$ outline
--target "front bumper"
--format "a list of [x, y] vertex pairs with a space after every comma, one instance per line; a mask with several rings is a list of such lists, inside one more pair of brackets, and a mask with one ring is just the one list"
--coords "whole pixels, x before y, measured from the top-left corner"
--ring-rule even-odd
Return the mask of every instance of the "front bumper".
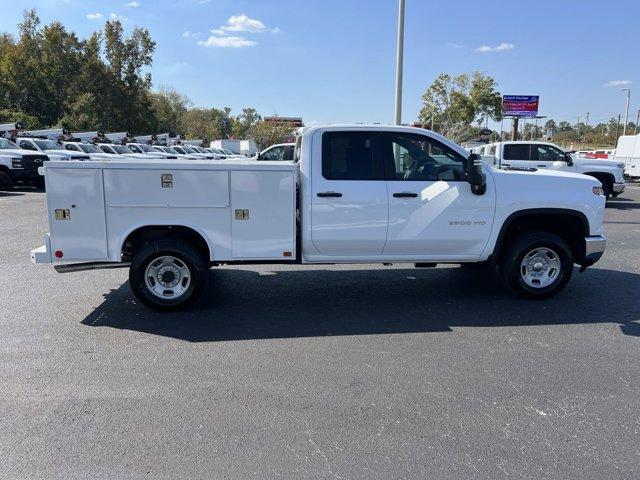
[[613, 186], [613, 193], [616, 194], [620, 194], [624, 192], [625, 188], [625, 183], [623, 182], [619, 182], [621, 183], [614, 183]]
[[585, 237], [585, 250], [584, 267], [593, 265], [595, 263], [601, 258], [605, 250], [607, 239], [604, 235], [600, 235]]

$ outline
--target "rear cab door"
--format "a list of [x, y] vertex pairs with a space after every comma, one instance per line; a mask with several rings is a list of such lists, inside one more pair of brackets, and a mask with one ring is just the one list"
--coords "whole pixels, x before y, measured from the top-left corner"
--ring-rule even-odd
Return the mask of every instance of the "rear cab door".
[[310, 229], [312, 245], [322, 257], [342, 257], [346, 260], [350, 257], [380, 259], [386, 241], [388, 221], [388, 195], [383, 166], [380, 158], [374, 158], [372, 147], [372, 132], [365, 129], [340, 129], [327, 131], [319, 130], [314, 136], [312, 151], [312, 169], [310, 199]]

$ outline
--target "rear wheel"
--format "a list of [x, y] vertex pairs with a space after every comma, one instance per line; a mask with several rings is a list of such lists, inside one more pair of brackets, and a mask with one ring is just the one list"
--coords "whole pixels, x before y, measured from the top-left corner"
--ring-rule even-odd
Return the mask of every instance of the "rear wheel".
[[134, 254], [129, 273], [129, 279], [132, 290], [138, 299], [148, 307], [161, 311], [177, 310], [186, 307], [194, 301], [202, 290], [206, 282], [208, 268], [206, 259], [192, 244], [180, 240], [169, 239], [155, 241], [146, 244]]
[[573, 255], [566, 242], [556, 235], [542, 231], [534, 231], [524, 233], [514, 239], [512, 244], [505, 253], [502, 261], [499, 265], [499, 273], [504, 283], [515, 293], [523, 298], [540, 299], [551, 297], [561, 291], [566, 285], [571, 277], [573, 270]]

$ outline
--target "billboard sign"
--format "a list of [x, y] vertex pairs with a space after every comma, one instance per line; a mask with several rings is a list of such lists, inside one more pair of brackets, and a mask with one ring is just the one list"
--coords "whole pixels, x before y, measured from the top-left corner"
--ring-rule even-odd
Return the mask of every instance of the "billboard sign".
[[503, 116], [513, 116], [534, 117], [538, 115], [539, 96], [506, 95], [505, 95], [502, 98], [502, 112]]

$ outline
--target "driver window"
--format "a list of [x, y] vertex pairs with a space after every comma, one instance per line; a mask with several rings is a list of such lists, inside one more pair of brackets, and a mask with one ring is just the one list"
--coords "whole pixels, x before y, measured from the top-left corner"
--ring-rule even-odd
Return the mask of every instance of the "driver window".
[[465, 157], [459, 154], [437, 140], [421, 135], [399, 132], [397, 133], [384, 133], [376, 135], [374, 151], [374, 156], [378, 156], [384, 161], [388, 180], [453, 181], [464, 180], [464, 173]]
[[283, 161], [284, 159], [284, 147], [274, 147], [265, 152], [262, 156], [263, 161], [264, 160], [275, 161]]
[[37, 150], [30, 142], [26, 141], [22, 140], [24, 141], [20, 141], [19, 146], [23, 149], [35, 151]]
[[129, 149], [133, 151], [135, 153], [142, 153], [141, 149], [135, 145], [128, 145]]
[[547, 161], [552, 162], [557, 161], [561, 161], [564, 159], [564, 155], [558, 149], [548, 145], [537, 145], [535, 150], [537, 151], [537, 161]]

